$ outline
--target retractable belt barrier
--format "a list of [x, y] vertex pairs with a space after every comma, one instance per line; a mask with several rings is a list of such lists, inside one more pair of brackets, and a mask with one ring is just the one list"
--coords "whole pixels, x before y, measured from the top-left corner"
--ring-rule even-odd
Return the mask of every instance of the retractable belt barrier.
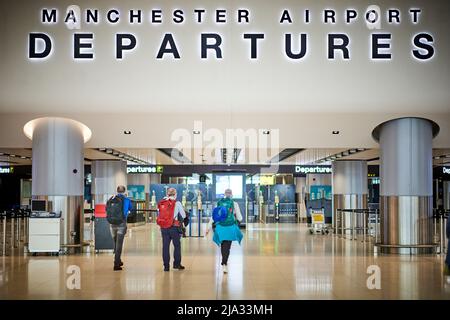
[[[339, 234], [342, 238], [346, 238], [346, 231], [349, 230], [351, 235], [350, 240], [357, 240], [357, 231], [362, 231], [363, 235], [363, 242], [367, 241], [367, 235], [371, 236], [371, 229], [369, 226], [370, 222], [375, 218], [375, 223], [373, 223], [375, 226], [374, 235], [376, 244], [378, 242], [379, 224], [379, 209], [336, 209], [336, 219], [334, 228], [335, 234]], [[357, 226], [357, 219], [358, 217], [363, 221], [362, 226]], [[350, 216], [350, 223], [347, 222], [348, 213]]]
[[[30, 215], [30, 210], [18, 209], [20, 210], [15, 210], [5, 211], [0, 214], [1, 228], [2, 250], [1, 252], [4, 257], [8, 248], [11, 254], [14, 248], [18, 248], [23, 241], [23, 244], [27, 244], [28, 234], [28, 219]], [[9, 228], [7, 227], [9, 222]]]
[[[357, 232], [362, 230], [363, 236], [363, 242], [367, 241], [367, 236], [375, 238], [374, 246], [378, 247], [393, 248], [407, 248], [411, 249], [422, 248], [431, 248], [440, 249], [435, 253], [442, 254], [447, 252], [446, 230], [447, 220], [450, 213], [450, 210], [434, 209], [432, 220], [434, 232], [434, 243], [430, 244], [426, 244], [414, 245], [416, 244], [407, 245], [385, 244], [379, 243], [380, 223], [380, 213], [379, 209], [336, 209], [336, 219], [334, 227], [334, 232], [344, 239], [348, 238], [346, 235], [346, 231], [350, 230], [350, 240], [357, 240]], [[357, 217], [361, 217], [363, 224], [362, 226], [357, 226]], [[350, 223], [347, 223], [348, 213], [350, 217]], [[375, 227], [370, 227], [371, 224]], [[372, 235], [372, 229], [374, 229]]]

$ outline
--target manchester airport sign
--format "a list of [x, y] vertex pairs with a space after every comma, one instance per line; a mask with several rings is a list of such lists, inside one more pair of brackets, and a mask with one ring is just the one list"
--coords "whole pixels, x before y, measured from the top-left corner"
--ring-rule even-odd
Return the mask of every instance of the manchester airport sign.
[[[428, 61], [435, 56], [435, 37], [427, 29], [428, 25], [422, 25], [422, 17], [428, 13], [425, 9], [414, 7], [400, 10], [393, 8], [382, 10], [375, 4], [361, 10], [350, 8], [339, 10], [325, 8], [320, 10], [304, 8], [300, 10], [290, 8], [286, 8], [275, 11], [262, 27], [258, 26], [256, 30], [288, 27], [294, 23], [304, 25], [304, 30], [300, 27], [296, 27], [296, 32], [286, 32], [281, 34], [281, 39], [273, 39], [263, 30], [254, 33], [252, 24], [258, 13], [246, 8], [231, 10], [224, 9], [208, 10], [200, 8], [189, 9], [177, 8], [167, 11], [160, 9], [112, 9], [81, 8], [75, 4], [63, 9], [54, 8], [42, 8], [36, 14], [37, 22], [41, 27], [58, 26], [74, 30], [69, 36], [72, 47], [70, 51], [73, 59], [87, 61], [95, 59], [95, 41], [100, 37], [108, 36], [104, 29], [96, 34], [95, 30], [99, 31], [102, 25], [112, 30], [110, 40], [114, 46], [113, 60], [127, 59], [139, 46], [140, 41], [153, 41], [155, 50], [148, 53], [149, 59], [161, 60], [167, 57], [177, 60], [183, 59], [183, 47], [177, 40], [177, 33], [163, 32], [156, 37], [143, 37], [131, 32], [122, 32], [124, 24], [132, 26], [141, 25], [150, 30], [155, 26], [172, 25], [180, 25], [186, 27], [185, 22], [197, 25], [204, 24], [212, 31], [195, 34], [199, 47], [199, 59], [214, 58], [219, 61], [226, 59], [231, 53], [226, 52], [223, 44], [227, 37], [239, 37], [249, 48], [246, 54], [250, 60], [258, 60], [261, 51], [260, 44], [267, 41], [273, 43], [268, 47], [277, 49], [275, 44], [280, 43], [280, 49], [287, 60], [302, 61], [307, 57], [310, 51], [309, 40], [314, 37], [323, 37], [325, 48], [323, 56], [329, 60], [351, 60], [353, 47], [352, 35], [344, 29], [358, 23], [358, 27], [368, 29], [368, 59], [388, 61], [392, 60], [392, 49], [398, 39], [381, 26], [396, 26], [407, 24], [418, 31], [404, 34], [410, 39], [409, 50], [412, 59], [416, 61]], [[41, 32], [38, 26], [28, 34], [28, 58], [32, 60], [44, 60], [53, 56], [56, 41], [51, 31]], [[232, 24], [243, 26], [236, 34], [211, 30], [211, 22], [217, 26]], [[311, 31], [311, 26], [317, 25], [319, 31], [321, 25], [331, 26], [331, 30], [322, 35]], [[358, 51], [366, 46], [358, 46]], [[332, 32], [334, 25], [337, 31]]]

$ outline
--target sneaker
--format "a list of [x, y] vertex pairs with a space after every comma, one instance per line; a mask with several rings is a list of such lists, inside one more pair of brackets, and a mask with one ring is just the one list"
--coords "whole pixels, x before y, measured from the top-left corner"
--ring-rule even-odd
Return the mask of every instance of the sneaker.
[[123, 269], [122, 268], [121, 266], [114, 266], [113, 270], [115, 271], [119, 271]]
[[222, 269], [224, 274], [227, 274], [228, 272], [228, 270], [227, 265], [222, 265]]
[[170, 269], [165, 267], [164, 270], [164, 272], [166, 272], [170, 271]]
[[184, 270], [186, 268], [184, 266], [180, 264], [179, 266], [175, 266], [172, 268], [180, 270]]
[[122, 261], [120, 261], [119, 265], [121, 268], [124, 264]]

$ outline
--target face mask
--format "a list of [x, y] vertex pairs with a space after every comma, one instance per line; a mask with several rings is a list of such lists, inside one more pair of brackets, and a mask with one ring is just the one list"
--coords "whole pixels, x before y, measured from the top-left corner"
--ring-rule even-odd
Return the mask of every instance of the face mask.
[[168, 197], [170, 198], [168, 199], [172, 200], [176, 200], [176, 196], [172, 196], [174, 195]]

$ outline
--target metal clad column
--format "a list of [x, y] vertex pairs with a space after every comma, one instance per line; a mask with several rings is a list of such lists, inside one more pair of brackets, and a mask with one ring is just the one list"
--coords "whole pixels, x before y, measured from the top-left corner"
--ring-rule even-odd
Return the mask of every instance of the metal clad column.
[[92, 174], [92, 192], [95, 204], [106, 204], [108, 198], [116, 194], [117, 185], [122, 185], [127, 186], [127, 162], [120, 160], [97, 160], [92, 162], [91, 168]]
[[66, 248], [81, 248], [83, 243], [83, 208], [84, 186], [84, 143], [91, 138], [91, 131], [83, 124], [70, 119], [49, 117], [36, 119], [27, 123], [24, 127], [24, 132], [32, 141], [32, 198], [48, 199], [48, 211], [61, 212], [62, 231], [61, 236], [61, 247]]
[[[368, 187], [368, 180], [367, 173], [368, 169], [366, 161], [357, 160], [351, 161], [335, 161], [332, 163], [333, 199], [333, 225], [338, 227], [337, 233], [341, 233], [341, 221], [338, 221], [336, 213], [336, 209], [367, 209]], [[343, 216], [345, 220], [345, 228], [351, 228], [352, 214], [350, 213], [345, 213]], [[356, 217], [356, 227], [364, 227], [364, 222], [362, 216], [358, 215]]]
[[[439, 132], [439, 125], [429, 120], [421, 118], [401, 118], [388, 121], [377, 126], [372, 133], [373, 137], [380, 143], [380, 202], [381, 224], [381, 243], [385, 245], [429, 245], [433, 243], [432, 228], [432, 140]], [[381, 247], [383, 252], [400, 253], [426, 253], [431, 252], [432, 248], [422, 249], [396, 248]]]

